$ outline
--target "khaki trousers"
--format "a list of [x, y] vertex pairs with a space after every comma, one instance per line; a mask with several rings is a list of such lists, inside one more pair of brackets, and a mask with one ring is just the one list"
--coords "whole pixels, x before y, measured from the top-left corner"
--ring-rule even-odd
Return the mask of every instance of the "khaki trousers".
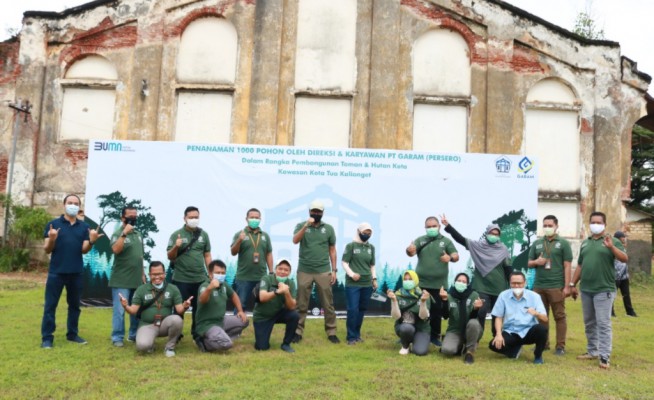
[[[567, 329], [567, 322], [565, 308], [565, 297], [562, 288], [544, 289], [534, 289], [534, 291], [540, 295], [549, 317], [550, 307], [556, 324], [556, 348], [565, 349]], [[549, 328], [549, 323], [540, 323], [543, 325]], [[549, 346], [549, 336], [546, 345], [546, 350]]]
[[324, 311], [324, 318], [325, 330], [328, 336], [336, 334], [336, 316], [334, 307], [330, 272], [314, 274], [297, 271], [297, 305], [299, 316], [298, 326], [295, 333], [302, 336], [303, 332], [313, 285], [315, 283], [320, 304]]

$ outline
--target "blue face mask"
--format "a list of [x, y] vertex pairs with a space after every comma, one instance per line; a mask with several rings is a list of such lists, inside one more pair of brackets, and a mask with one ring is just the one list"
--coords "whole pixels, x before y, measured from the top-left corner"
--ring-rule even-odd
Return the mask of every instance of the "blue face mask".
[[76, 217], [79, 211], [79, 206], [77, 205], [72, 204], [69, 204], [65, 205], [65, 211], [68, 216], [72, 217]]
[[224, 274], [213, 274], [213, 278], [217, 280], [221, 283], [224, 283], [226, 278], [226, 275]]
[[155, 288], [159, 290], [163, 288], [164, 284], [163, 280], [160, 284], [156, 284], [152, 283], [152, 284]]

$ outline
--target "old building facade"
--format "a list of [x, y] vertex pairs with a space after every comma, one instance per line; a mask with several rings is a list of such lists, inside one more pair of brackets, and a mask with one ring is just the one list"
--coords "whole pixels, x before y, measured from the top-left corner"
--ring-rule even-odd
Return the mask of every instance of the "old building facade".
[[[652, 78], [638, 71], [635, 63], [622, 55], [616, 42], [586, 40], [499, 0], [99, 0], [58, 13], [26, 11], [19, 38], [0, 44], [0, 100], [28, 99], [33, 106], [27, 122], [18, 125], [18, 144], [14, 166], [12, 196], [25, 204], [53, 207], [65, 192], [84, 193], [88, 139], [151, 140], [381, 148], [444, 152], [472, 152], [533, 155], [540, 159], [539, 217], [553, 213], [561, 220], [561, 234], [571, 238], [583, 238], [590, 211], [605, 210], [611, 231], [622, 227], [626, 213], [622, 202], [629, 198], [630, 137], [633, 124], [646, 114], [644, 95]], [[14, 128], [12, 108], [0, 108], [0, 183], [6, 186]]]

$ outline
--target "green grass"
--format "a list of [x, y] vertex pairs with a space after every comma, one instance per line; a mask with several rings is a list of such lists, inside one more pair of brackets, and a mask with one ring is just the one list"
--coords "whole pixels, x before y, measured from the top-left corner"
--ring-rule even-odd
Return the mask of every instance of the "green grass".
[[[364, 399], [415, 399], [419, 398], [506, 399], [639, 399], [654, 398], [654, 328], [651, 286], [633, 286], [633, 298], [639, 318], [626, 318], [620, 298], [615, 306], [619, 316], [613, 320], [614, 348], [609, 371], [600, 370], [595, 361], [577, 361], [574, 356], [585, 352], [585, 342], [579, 301], [568, 301], [568, 326], [567, 355], [558, 358], [547, 351], [544, 366], [534, 366], [531, 346], [526, 348], [519, 360], [509, 360], [488, 350], [489, 323], [473, 366], [464, 365], [459, 357], [446, 359], [433, 347], [427, 357], [399, 356], [391, 318], [367, 318], [363, 327], [364, 343], [356, 346], [334, 345], [326, 341], [321, 320], [308, 320], [304, 341], [296, 346], [296, 354], [286, 354], [279, 350], [283, 328], [279, 326], [274, 330], [270, 352], [256, 352], [253, 348], [253, 332], [250, 326], [227, 354], [200, 354], [189, 339], [189, 326], [185, 327], [186, 338], [179, 344], [176, 358], [168, 359], [163, 355], [163, 338], [158, 339], [155, 354], [138, 355], [130, 343], [121, 349], [113, 348], [109, 336], [111, 325], [111, 309], [84, 308], [80, 322], [80, 334], [90, 342], [84, 347], [65, 341], [66, 303], [63, 295], [57, 315], [58, 329], [55, 335], [55, 349], [40, 350], [40, 325], [43, 303], [44, 284], [0, 279], [1, 340], [0, 363], [0, 398], [70, 398], [93, 399], [140, 398], [303, 399], [341, 398]], [[345, 320], [338, 320], [339, 337], [345, 338]]]

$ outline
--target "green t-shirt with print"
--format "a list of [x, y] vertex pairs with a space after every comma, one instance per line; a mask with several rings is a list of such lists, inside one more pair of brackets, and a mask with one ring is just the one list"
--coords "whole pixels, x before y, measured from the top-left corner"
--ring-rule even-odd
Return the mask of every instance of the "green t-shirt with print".
[[198, 283], [202, 282], [208, 278], [207, 271], [205, 265], [204, 253], [210, 252], [211, 248], [208, 234], [202, 229], [199, 237], [192, 245], [190, 249], [184, 250], [191, 241], [195, 232], [182, 227], [171, 235], [167, 247], [167, 251], [173, 248], [179, 235], [182, 240], [182, 244], [180, 248], [183, 252], [181, 255], [178, 250], [178, 255], [174, 262], [173, 281], [177, 281], [187, 283]]
[[[253, 230], [246, 226], [243, 230], [246, 235], [239, 248], [237, 265], [236, 280], [249, 281], [259, 281], [267, 272], [266, 255], [272, 252], [272, 246], [270, 238], [268, 234], [259, 229]], [[237, 231], [233, 237], [232, 245], [237, 241], [241, 233], [241, 231]], [[257, 263], [254, 262], [254, 256], [255, 250], [259, 254]]]
[[[614, 261], [615, 257], [611, 250], [604, 245], [604, 236], [594, 239], [590, 237], [582, 242], [578, 259], [578, 263], [581, 267], [580, 290], [592, 294], [606, 292], [615, 292], [616, 290]], [[625, 253], [625, 249], [619, 239], [611, 237], [614, 246]]]
[[[307, 227], [303, 237], [299, 244], [299, 256], [298, 271], [301, 272], [314, 274], [331, 272], [331, 263], [329, 253], [329, 247], [335, 245], [336, 239], [334, 230], [331, 225], [322, 222], [317, 226], [311, 225]], [[306, 222], [303, 222], [296, 225], [294, 234], [300, 231]]]
[[[154, 304], [143, 310], [139, 322], [139, 328], [143, 326], [153, 324], [155, 315], [160, 315], [164, 318], [173, 314], [173, 306], [183, 304], [182, 297], [180, 291], [175, 285], [168, 283], [160, 290], [165, 291]], [[138, 287], [135, 292], [132, 300], [132, 304], [141, 306], [150, 304], [157, 295], [159, 291], [149, 282]]]
[[198, 307], [195, 318], [196, 324], [196, 330], [198, 334], [203, 335], [213, 326], [223, 327], [224, 320], [226, 309], [227, 300], [231, 298], [234, 292], [230, 285], [225, 282], [221, 283], [220, 287], [212, 289], [208, 302], [204, 304], [200, 302], [200, 296], [210, 284], [209, 279], [200, 285], [197, 295], [198, 302], [197, 303]]
[[372, 286], [372, 274], [371, 267], [375, 265], [375, 249], [373, 245], [369, 243], [364, 243], [352, 242], [347, 244], [342, 257], [342, 260], [348, 263], [352, 272], [359, 274], [361, 278], [357, 281], [355, 281], [350, 277], [346, 275], [346, 286], [367, 287]]
[[449, 268], [449, 263], [442, 262], [440, 258], [444, 253], [451, 255], [458, 252], [451, 240], [439, 233], [434, 239], [426, 235], [417, 238], [413, 242], [417, 249], [421, 249], [419, 254], [417, 254], [418, 260], [416, 271], [420, 280], [420, 285], [422, 288], [435, 289], [448, 286]]
[[530, 248], [529, 253], [529, 260], [536, 260], [542, 255], [543, 258], [549, 258], [550, 268], [546, 270], [545, 266], [536, 266], [535, 273], [534, 289], [544, 289], [563, 288], [565, 284], [564, 266], [564, 262], [571, 262], [573, 257], [572, 250], [570, 244], [567, 240], [555, 235], [552, 239], [544, 238], [537, 239]]
[[[253, 321], [258, 322], [268, 320], [272, 318], [284, 308], [285, 308], [285, 294], [276, 294], [275, 297], [267, 302], [257, 302], [254, 307], [253, 314]], [[278, 287], [278, 282], [275, 275], [267, 275], [262, 277], [259, 284], [260, 288], [260, 291], [269, 292], [274, 292]], [[285, 282], [288, 286], [292, 297], [296, 298], [296, 286], [294, 281], [290, 278]]]
[[[114, 261], [108, 286], [114, 288], [135, 289], [141, 285], [144, 272], [143, 264], [144, 250], [144, 246], [141, 234], [134, 229], [124, 239], [123, 250], [118, 254], [114, 254]], [[112, 246], [119, 240], [122, 234], [124, 226], [120, 224], [112, 235], [110, 241]]]
[[[449, 319], [448, 326], [446, 332], [460, 333], [460, 322], [459, 304], [457, 300], [448, 293], [448, 299]], [[465, 308], [466, 306], [466, 315], [468, 319], [473, 310], [473, 304], [479, 297], [478, 292], [472, 291], [466, 301]]]
[[[412, 296], [405, 296], [401, 294], [401, 290], [399, 290], [395, 293], [397, 299], [399, 308], [402, 315], [406, 312], [408, 311], [414, 314], [415, 325], [416, 331], [423, 332], [430, 332], [431, 328], [429, 322], [429, 318], [423, 320], [419, 318], [420, 299]], [[432, 301], [431, 295], [426, 301], [426, 306], [427, 310], [430, 310]], [[396, 325], [402, 323], [402, 316], [396, 321]]]
[[505, 275], [504, 268], [505, 265], [510, 265], [509, 260], [507, 258], [499, 264], [484, 277], [481, 274], [477, 268], [474, 269], [472, 280], [472, 288], [479, 293], [483, 293], [495, 296], [499, 295], [500, 293], [508, 288], [508, 283]]

